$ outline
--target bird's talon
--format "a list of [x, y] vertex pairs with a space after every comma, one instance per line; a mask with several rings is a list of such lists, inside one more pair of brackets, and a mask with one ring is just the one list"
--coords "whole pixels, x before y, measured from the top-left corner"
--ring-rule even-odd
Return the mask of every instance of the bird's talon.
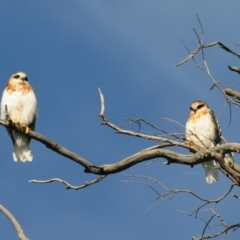
[[21, 127], [23, 128], [25, 133], [28, 134], [30, 130], [31, 129], [27, 126], [25, 125]]
[[12, 120], [13, 125], [19, 125], [19, 122], [17, 121]]

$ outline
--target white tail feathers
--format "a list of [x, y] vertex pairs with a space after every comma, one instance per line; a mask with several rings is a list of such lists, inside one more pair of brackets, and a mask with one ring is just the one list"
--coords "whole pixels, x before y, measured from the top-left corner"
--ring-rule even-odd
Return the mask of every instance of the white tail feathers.
[[33, 157], [31, 151], [29, 147], [29, 145], [25, 145], [24, 147], [15, 146], [14, 148], [13, 157], [14, 161], [17, 162], [21, 162], [32, 161]]
[[14, 143], [14, 145], [13, 158], [15, 162], [21, 162], [32, 161], [33, 157], [30, 148], [30, 144], [29, 146], [30, 141], [29, 137], [13, 131]]
[[205, 172], [206, 180], [208, 184], [212, 184], [214, 182], [219, 180], [218, 172], [218, 168], [217, 164], [215, 160], [211, 161], [209, 161], [203, 164], [204, 168], [205, 168]]

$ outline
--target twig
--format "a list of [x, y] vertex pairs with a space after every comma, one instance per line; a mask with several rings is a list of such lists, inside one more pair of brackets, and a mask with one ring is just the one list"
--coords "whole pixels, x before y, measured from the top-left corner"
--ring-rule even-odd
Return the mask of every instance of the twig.
[[240, 197], [234, 194], [232, 194], [232, 196], [238, 199], [239, 201], [240, 199]]
[[[224, 234], [230, 234], [240, 228], [240, 223], [236, 223], [238, 224], [235, 224], [228, 226], [221, 231], [218, 232], [213, 234], [207, 234], [200, 237], [194, 237], [191, 239], [198, 240], [209, 239], [214, 238], [220, 236]], [[231, 229], [232, 232], [230, 233], [228, 233]]]
[[[201, 239], [214, 238], [212, 237], [223, 235], [221, 234], [227, 233], [231, 228], [233, 232], [234, 231], [237, 230], [240, 226], [240, 224], [236, 224], [229, 227], [224, 221], [222, 217], [218, 214], [211, 208], [203, 211], [209, 210], [213, 213], [207, 221], [198, 217], [198, 214], [204, 210], [201, 210], [201, 209], [209, 204], [213, 203], [217, 204], [218, 203], [228, 196], [232, 190], [234, 186], [238, 185], [236, 184], [232, 184], [228, 190], [220, 197], [216, 199], [211, 200], [204, 198], [193, 192], [188, 190], [175, 189], [171, 189], [167, 188], [164, 184], [157, 180], [148, 176], [132, 174], [126, 174], [124, 173], [122, 174], [128, 177], [132, 177], [143, 178], [155, 183], [162, 187], [165, 191], [164, 193], [160, 193], [157, 189], [150, 184], [146, 183], [147, 182], [136, 181], [120, 180], [123, 182], [139, 184], [147, 186], [157, 194], [157, 201], [148, 208], [145, 212], [145, 213], [161, 202], [167, 200], [171, 200], [176, 194], [181, 193], [186, 193], [190, 194], [204, 203], [199, 206], [193, 211], [190, 213], [182, 211], [179, 211], [191, 216], [195, 213], [195, 218], [199, 219], [205, 222], [205, 225], [202, 232], [201, 237], [193, 237], [192, 239], [200, 240]], [[218, 218], [221, 223], [222, 227], [223, 225], [223, 230], [217, 233], [211, 234], [205, 234], [206, 229], [207, 229], [212, 221], [215, 217]]]
[[229, 88], [225, 88], [227, 89], [224, 89], [224, 91], [226, 94], [227, 95], [235, 98], [239, 100], [240, 100], [240, 93], [236, 91]]
[[[157, 180], [151, 177], [142, 175], [130, 174], [126, 174], [124, 173], [122, 174], [128, 177], [133, 177], [144, 178], [156, 183], [166, 190], [167, 193], [170, 194], [175, 193], [173, 194], [180, 193], [187, 193], [206, 203], [218, 203], [222, 200], [227, 196], [229, 195], [229, 194], [232, 190], [234, 186], [237, 186], [237, 184], [231, 184], [230, 188], [220, 197], [216, 199], [211, 200], [204, 198], [189, 190], [174, 189], [170, 189], [165, 186], [164, 184]], [[154, 188], [150, 185], [145, 183], [134, 181], [134, 183], [139, 183], [144, 184], [150, 187], [158, 196], [158, 198], [164, 196], [161, 194]], [[189, 215], [191, 216], [197, 210], [195, 210], [190, 214]], [[127, 181], [125, 180], [121, 180], [125, 182]], [[131, 182], [133, 182], [132, 180]]]
[[20, 225], [11, 213], [5, 208], [1, 205], [0, 206], [0, 211], [2, 211], [4, 215], [6, 215], [13, 225], [17, 232], [18, 236], [19, 239], [22, 240], [29, 240], [26, 236], [23, 230]]
[[98, 88], [100, 97], [101, 105], [101, 110], [99, 116], [104, 116], [105, 114], [105, 105], [104, 96], [101, 92], [101, 90], [102, 89]]
[[215, 42], [207, 44], [200, 45], [187, 56], [186, 58], [176, 65], [176, 67], [177, 67], [185, 63], [193, 58], [201, 49], [206, 48], [212, 47], [217, 45], [221, 47], [221, 48], [239, 58], [240, 58], [240, 54], [237, 53], [231, 50], [222, 43], [218, 41]]
[[[226, 88], [225, 90], [220, 87], [219, 82], [215, 81], [215, 80], [211, 74], [205, 59], [204, 53], [203, 49], [205, 48], [212, 47], [218, 45], [223, 49], [228, 52], [240, 58], [240, 54], [234, 52], [227, 47], [219, 41], [208, 44], [203, 44], [202, 40], [200, 38], [195, 30], [194, 28], [194, 31], [198, 39], [199, 46], [196, 49], [189, 53], [189, 55], [182, 61], [175, 66], [177, 67], [183, 64], [192, 59], [198, 67], [206, 73], [214, 83], [210, 90], [214, 88], [215, 86], [220, 90], [227, 100], [227, 101], [232, 103], [238, 106], [240, 106], [240, 102], [236, 101], [230, 97], [231, 95], [227, 93]], [[201, 49], [204, 64], [206, 69], [205, 69], [197, 63], [196, 62], [194, 59], [194, 57]], [[235, 71], [240, 73], [240, 68], [228, 66], [230, 70]], [[198, 20], [202, 30], [202, 34], [203, 33], [203, 29], [199, 18], [198, 16]], [[231, 96], [235, 97], [234, 95], [239, 95], [239, 93], [232, 93], [234, 94]]]
[[58, 178], [54, 178], [47, 180], [31, 180], [28, 182], [33, 183], [37, 183], [44, 184], [54, 182], [56, 181], [61, 183], [67, 186], [66, 189], [72, 189], [77, 190], [82, 189], [89, 186], [101, 181], [103, 179], [107, 176], [105, 175], [103, 175], [89, 182], [86, 182], [85, 184], [78, 186], [74, 186], [70, 184], [64, 180]]
[[239, 75], [240, 73], [240, 67], [228, 66], [229, 70], [237, 72]]

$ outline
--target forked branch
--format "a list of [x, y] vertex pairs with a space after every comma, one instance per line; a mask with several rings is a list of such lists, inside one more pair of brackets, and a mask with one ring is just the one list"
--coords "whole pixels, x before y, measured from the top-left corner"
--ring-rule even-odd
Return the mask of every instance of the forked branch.
[[207, 44], [201, 44], [195, 49], [191, 52], [190, 53], [187, 57], [176, 65], [176, 67], [177, 67], [185, 63], [194, 58], [195, 55], [201, 50], [205, 48], [214, 47], [212, 46], [217, 46], [217, 45], [224, 50], [230, 53], [239, 58], [240, 58], [240, 54], [237, 53], [233, 51], [226, 46], [222, 43], [218, 41], [215, 42]]
[[[149, 135], [122, 129], [109, 121], [104, 114], [105, 110], [104, 97], [100, 90], [101, 102], [101, 108], [100, 117], [103, 122], [101, 123], [115, 130], [118, 133], [142, 138], [155, 141], [161, 144], [143, 150], [125, 158], [113, 164], [106, 164], [99, 166], [94, 165], [89, 161], [76, 154], [66, 149], [57, 143], [38, 133], [29, 130], [29, 136], [34, 139], [44, 144], [49, 148], [59, 154], [65, 156], [65, 157], [74, 161], [84, 167], [84, 171], [87, 173], [92, 173], [98, 175], [105, 176], [120, 172], [144, 161], [159, 158], [163, 158], [167, 160], [167, 164], [177, 163], [192, 166], [208, 161], [214, 158], [219, 162], [220, 166], [231, 180], [235, 183], [240, 183], [240, 166], [235, 163], [232, 163], [229, 158], [224, 157], [225, 154], [233, 152], [240, 152], [240, 144], [236, 143], [228, 143], [217, 146], [211, 149], [205, 149], [197, 152], [196, 148], [186, 145], [181, 138], [177, 141], [164, 137]], [[190, 150], [197, 153], [191, 155], [181, 154], [171, 150], [165, 149], [165, 148], [171, 146], [176, 146]], [[20, 126], [14, 125], [9, 121], [0, 120], [0, 124], [6, 127], [13, 128], [22, 133], [25, 134], [23, 129]], [[93, 182], [98, 182], [96, 178]]]
[[[218, 45], [222, 49], [230, 53], [239, 58], [240, 58], [240, 54], [236, 52], [233, 51], [229, 48], [219, 41], [207, 44], [204, 44], [202, 38], [199, 37], [198, 33], [194, 30], [195, 33], [197, 37], [199, 45], [193, 51], [189, 51], [189, 55], [183, 60], [176, 65], [176, 67], [182, 65], [190, 60], [193, 60], [196, 65], [207, 74], [212, 81], [213, 82], [213, 86], [211, 88], [212, 90], [215, 86], [216, 87], [220, 90], [226, 99], [228, 103], [231, 103], [240, 106], [240, 101], [239, 103], [240, 97], [240, 93], [236, 91], [229, 88], [225, 88], [225, 89], [220, 86], [220, 82], [218, 82], [213, 78], [212, 74], [211, 74], [204, 56], [204, 49], [207, 48], [213, 47]], [[200, 66], [195, 60], [194, 58], [198, 53], [201, 49], [203, 64], [204, 62], [204, 67]], [[240, 74], [240, 67], [228, 66], [229, 70], [236, 72]], [[198, 19], [200, 26], [202, 30], [202, 35], [203, 33], [203, 28], [199, 18], [198, 16]]]
[[[207, 205], [212, 204], [217, 204], [228, 196], [229, 196], [232, 190], [236, 184], [232, 184], [229, 188], [223, 195], [216, 199], [208, 199], [198, 195], [194, 192], [189, 190], [177, 189], [169, 189], [168, 187], [158, 180], [148, 176], [131, 174], [124, 174], [125, 176], [133, 178], [140, 178], [151, 182], [142, 181], [136, 180], [137, 181], [129, 180], [122, 180], [122, 182], [140, 184], [149, 187], [157, 196], [156, 202], [148, 208], [145, 212], [147, 212], [159, 203], [160, 203], [166, 200], [170, 200], [177, 196], [179, 193], [189, 194], [202, 202], [197, 208], [190, 212], [186, 212], [179, 209], [178, 212], [181, 212], [190, 216], [194, 215], [198, 219], [202, 220], [199, 216], [202, 212]], [[225, 235], [225, 236], [229, 235], [236, 230], [240, 228], [240, 223], [231, 225], [227, 225], [221, 216], [214, 210], [211, 208], [206, 211], [211, 211], [211, 215], [207, 221], [205, 221], [205, 225], [203, 229], [202, 234], [199, 236], [192, 237], [193, 240], [200, 240], [213, 238], [219, 236]], [[220, 224], [219, 226], [222, 228], [221, 230], [211, 234], [206, 234], [206, 230], [210, 225], [216, 217]], [[156, 184], [161, 189], [158, 189], [152, 184]]]

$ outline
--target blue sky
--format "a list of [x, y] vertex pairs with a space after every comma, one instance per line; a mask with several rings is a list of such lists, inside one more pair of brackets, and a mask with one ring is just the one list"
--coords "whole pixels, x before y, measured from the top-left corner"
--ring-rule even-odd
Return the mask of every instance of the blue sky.
[[[200, 30], [196, 16], [198, 12], [204, 27], [204, 43], [220, 41], [236, 51], [240, 51], [232, 43], [239, 43], [239, 9], [240, 5], [238, 1], [180, 1], [176, 0], [168, 1], [47, 1], [12, 1], [0, 1], [0, 38], [1, 88], [4, 89], [7, 80], [12, 73], [19, 71], [26, 72], [38, 98], [39, 115], [36, 131], [43, 134], [96, 165], [113, 163], [156, 143], [117, 134], [106, 126], [102, 126], [99, 118], [100, 104], [97, 88], [101, 88], [106, 100], [106, 116], [117, 125], [125, 124], [122, 118], [143, 118], [169, 131], [175, 131], [174, 127], [162, 118], [167, 117], [178, 121], [184, 125], [189, 113], [189, 105], [193, 100], [200, 99], [208, 102], [217, 116], [224, 105], [225, 98], [216, 89], [208, 91], [212, 85], [210, 79], [191, 62], [177, 68], [174, 66], [188, 55], [181, 39], [197, 40], [192, 28]], [[72, 184], [79, 185], [96, 177], [91, 174], [85, 174], [81, 166], [56, 154], [34, 140], [31, 143], [34, 159], [32, 163], [15, 163], [12, 159], [12, 145], [5, 129], [1, 127], [1, 136], [0, 186], [1, 192], [0, 203], [13, 213], [30, 239], [42, 240], [59, 239], [126, 239], [190, 239], [191, 236], [200, 234], [204, 225], [202, 221], [189, 217], [177, 210], [192, 211], [200, 203], [190, 196], [182, 194], [177, 195], [173, 200], [160, 203], [147, 213], [143, 213], [156, 201], [156, 195], [145, 186], [119, 182], [127, 178], [121, 174], [112, 175], [95, 185], [79, 191], [67, 190], [59, 182], [43, 185], [27, 183], [32, 179], [62, 178]], [[171, 188], [192, 190], [206, 198], [216, 198], [222, 195], [228, 188], [230, 181], [221, 174], [219, 182], [208, 186], [205, 181], [203, 168], [197, 167], [192, 168], [177, 165], [167, 166], [163, 165], [164, 159], [160, 159], [150, 164], [142, 163], [124, 172], [129, 173], [146, 175], [156, 178]], [[229, 72], [227, 65], [239, 66], [238, 59], [216, 47], [205, 51], [208, 64], [215, 79], [221, 81], [223, 87], [239, 82], [239, 75]], [[239, 110], [234, 106], [232, 122], [229, 128], [229, 111], [227, 107], [218, 117], [225, 137], [229, 142], [239, 142]], [[239, 222], [237, 199], [230, 197], [215, 208], [230, 225]], [[0, 215], [0, 239], [16, 239], [16, 234], [5, 216]], [[237, 239], [240, 235], [240, 231], [228, 238]], [[188, 44], [189, 49], [194, 49], [197, 44]], [[239, 190], [234, 188], [233, 192], [240, 195]], [[213, 231], [220, 229], [212, 226]], [[208, 213], [203, 212], [202, 218]]]

